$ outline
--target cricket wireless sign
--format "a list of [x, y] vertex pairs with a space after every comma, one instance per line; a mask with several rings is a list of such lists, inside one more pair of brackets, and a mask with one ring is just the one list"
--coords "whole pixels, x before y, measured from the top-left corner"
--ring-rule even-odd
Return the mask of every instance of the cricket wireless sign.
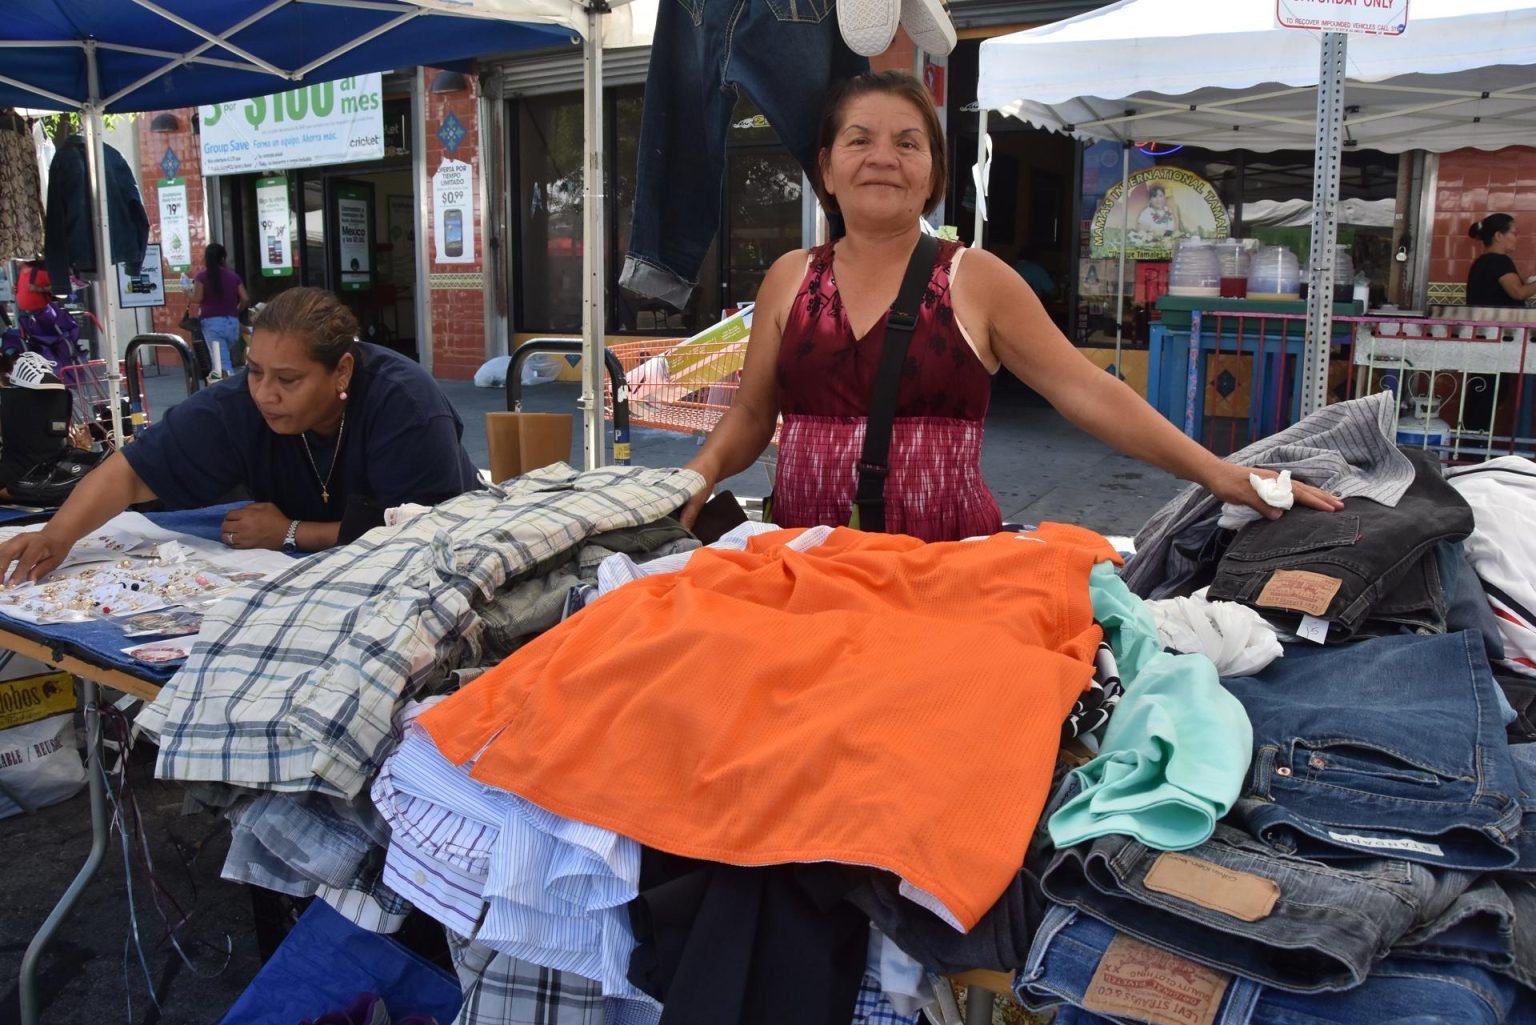
[[376, 159], [384, 157], [382, 75], [377, 73], [309, 85], [288, 92], [199, 107], [203, 173], [212, 175], [317, 166]]

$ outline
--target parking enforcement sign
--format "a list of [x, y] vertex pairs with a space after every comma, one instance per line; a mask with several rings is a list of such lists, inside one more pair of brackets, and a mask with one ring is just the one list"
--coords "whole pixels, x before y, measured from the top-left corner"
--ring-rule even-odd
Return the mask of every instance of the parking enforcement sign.
[[1277, 23], [1282, 27], [1331, 32], [1376, 35], [1401, 35], [1406, 29], [1409, 0], [1276, 0]]

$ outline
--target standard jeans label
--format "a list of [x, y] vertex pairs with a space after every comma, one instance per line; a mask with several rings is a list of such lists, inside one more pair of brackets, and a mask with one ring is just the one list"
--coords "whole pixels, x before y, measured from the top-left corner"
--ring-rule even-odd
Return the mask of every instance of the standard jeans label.
[[1124, 1016], [1156, 1025], [1212, 1025], [1231, 976], [1131, 938], [1118, 935], [1108, 946], [1083, 997], [1081, 1006], [1086, 1010]]
[[1443, 851], [1440, 845], [1404, 839], [1391, 839], [1339, 833], [1330, 830], [1328, 834], [1330, 838], [1343, 843], [1371, 848], [1414, 852], [1439, 857], [1443, 857]]
[[1199, 858], [1168, 851], [1160, 855], [1143, 881], [1147, 889], [1172, 895], [1247, 922], [1259, 921], [1272, 913], [1281, 889], [1275, 881], [1258, 875], [1228, 868]]
[[1331, 602], [1342, 586], [1341, 579], [1310, 571], [1290, 570], [1277, 570], [1270, 577], [1254, 603], [1260, 606], [1287, 609], [1321, 617], [1326, 615]]

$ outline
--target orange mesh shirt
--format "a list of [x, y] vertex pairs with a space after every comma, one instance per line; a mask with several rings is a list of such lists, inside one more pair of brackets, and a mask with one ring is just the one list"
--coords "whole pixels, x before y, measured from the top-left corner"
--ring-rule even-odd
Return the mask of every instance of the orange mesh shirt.
[[901, 876], [919, 900], [968, 930], [1017, 874], [1048, 792], [1063, 719], [1089, 682], [1100, 629], [1093, 623], [1088, 580], [1093, 564], [1116, 556], [1101, 536], [1074, 526], [1047, 524], [1030, 533], [996, 535], [981, 541], [925, 544], [913, 538], [836, 529], [822, 546], [799, 553], [783, 545], [797, 530], [758, 536], [741, 552], [701, 550], [682, 571], [630, 582], [545, 634], [419, 718], [443, 754], [484, 783], [516, 793], [564, 817], [602, 827], [666, 852], [738, 865], [831, 861], [882, 868]]

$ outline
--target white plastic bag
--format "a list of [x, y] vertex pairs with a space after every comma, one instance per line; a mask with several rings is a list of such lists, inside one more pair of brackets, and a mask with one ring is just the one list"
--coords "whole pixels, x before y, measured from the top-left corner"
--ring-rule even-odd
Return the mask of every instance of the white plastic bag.
[[23, 811], [9, 793], [35, 809], [56, 803], [75, 795], [86, 782], [86, 771], [79, 752], [79, 740], [74, 721], [75, 698], [73, 684], [68, 674], [55, 672], [0, 682], [0, 784], [0, 819]]
[[473, 380], [474, 386], [482, 388], [498, 388], [504, 386], [510, 360], [510, 356], [505, 355], [493, 357], [476, 370]]
[[533, 353], [526, 358], [521, 369], [521, 384], [526, 387], [556, 381], [565, 365], [565, 361], [559, 354], [547, 353]]

